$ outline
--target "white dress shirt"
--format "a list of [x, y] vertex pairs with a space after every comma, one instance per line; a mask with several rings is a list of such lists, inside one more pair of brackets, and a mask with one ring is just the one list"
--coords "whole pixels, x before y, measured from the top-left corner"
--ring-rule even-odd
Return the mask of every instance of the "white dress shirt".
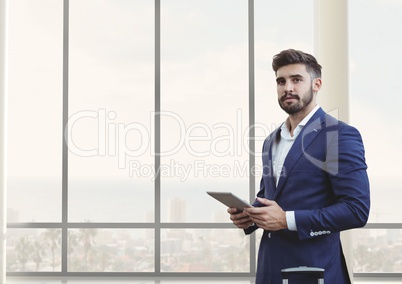
[[[276, 186], [278, 186], [278, 182], [282, 175], [286, 175], [286, 169], [283, 169], [283, 165], [286, 158], [295, 140], [300, 133], [303, 128], [319, 108], [317, 104], [314, 109], [300, 122], [294, 130], [292, 136], [289, 130], [289, 123], [288, 119], [282, 124], [281, 128], [280, 139], [273, 144], [272, 149], [273, 171], [273, 175], [276, 182]], [[294, 211], [286, 211], [286, 220], [288, 229], [293, 231], [297, 231], [297, 224], [296, 224]]]

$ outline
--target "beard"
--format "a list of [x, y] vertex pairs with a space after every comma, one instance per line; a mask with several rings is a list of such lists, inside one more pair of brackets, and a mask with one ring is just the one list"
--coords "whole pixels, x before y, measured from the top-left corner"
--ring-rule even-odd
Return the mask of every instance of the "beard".
[[[304, 109], [312, 102], [313, 98], [313, 91], [312, 86], [309, 91], [306, 92], [304, 98], [300, 100], [300, 96], [296, 94], [286, 94], [279, 99], [278, 98], [278, 102], [280, 106], [287, 114], [292, 115], [293, 115], [300, 112]], [[284, 100], [290, 98], [298, 100], [297, 104], [291, 105], [287, 105], [283, 103]]]

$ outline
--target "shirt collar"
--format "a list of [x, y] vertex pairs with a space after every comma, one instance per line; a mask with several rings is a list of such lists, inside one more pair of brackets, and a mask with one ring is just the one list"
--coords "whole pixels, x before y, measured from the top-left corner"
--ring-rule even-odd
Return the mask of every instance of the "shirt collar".
[[319, 105], [316, 105], [312, 111], [298, 124], [294, 131], [294, 133], [293, 137], [291, 136], [288, 128], [287, 125], [288, 120], [287, 120], [282, 124], [281, 129], [281, 136], [286, 139], [295, 139], [298, 135], [302, 129], [307, 123], [311, 118], [317, 111], [320, 107]]
[[310, 111], [310, 113], [297, 125], [300, 126], [305, 126], [307, 123], [311, 118], [317, 111], [320, 108], [319, 105], [316, 105], [312, 111]]

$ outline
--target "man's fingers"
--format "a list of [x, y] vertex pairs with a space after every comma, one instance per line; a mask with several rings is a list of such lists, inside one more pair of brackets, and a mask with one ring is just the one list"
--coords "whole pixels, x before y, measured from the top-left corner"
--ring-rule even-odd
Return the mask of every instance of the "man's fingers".
[[235, 208], [228, 208], [227, 211], [229, 214], [235, 214], [238, 210]]
[[249, 216], [253, 216], [254, 217], [258, 215], [264, 214], [265, 210], [266, 212], [266, 207], [251, 207], [249, 208], [245, 208], [244, 213]]
[[242, 219], [247, 218], [249, 219], [249, 216], [243, 212], [236, 214], [230, 214], [230, 219], [233, 221]]
[[227, 211], [230, 215], [230, 218], [234, 225], [241, 229], [245, 229], [251, 226], [253, 223], [249, 216], [243, 211], [244, 212], [237, 212], [239, 211], [235, 208], [228, 208]]
[[244, 229], [249, 227], [254, 223], [251, 219], [246, 216], [246, 217], [241, 218], [239, 219], [233, 220], [233, 224], [239, 228]]
[[277, 203], [274, 201], [263, 198], [257, 197], [257, 200], [261, 203], [268, 206], [274, 205]]

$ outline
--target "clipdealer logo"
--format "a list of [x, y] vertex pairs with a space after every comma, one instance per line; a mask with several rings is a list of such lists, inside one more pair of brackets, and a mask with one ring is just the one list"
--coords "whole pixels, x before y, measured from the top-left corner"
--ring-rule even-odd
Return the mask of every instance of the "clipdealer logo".
[[232, 164], [211, 164], [207, 163], [203, 160], [194, 160], [192, 163], [184, 164], [171, 159], [167, 164], [162, 164], [157, 168], [152, 164], [143, 164], [136, 160], [129, 160], [129, 174], [131, 178], [144, 178], [154, 181], [157, 175], [163, 178], [175, 178], [181, 181], [185, 181], [190, 178], [229, 178], [248, 177], [249, 175], [258, 176], [262, 171], [262, 166], [258, 165], [253, 165], [250, 170], [250, 165], [248, 160], [242, 162], [238, 160], [234, 160]]
[[[238, 109], [235, 114], [234, 123], [221, 122], [210, 125], [200, 122], [187, 125], [182, 117], [171, 111], [150, 112], [149, 122], [147, 126], [138, 122], [123, 123], [117, 121], [117, 112], [102, 109], [95, 110], [85, 110], [77, 112], [70, 116], [64, 131], [64, 138], [70, 152], [80, 157], [116, 157], [118, 169], [125, 169], [129, 168], [130, 176], [146, 176], [158, 173], [170, 176], [174, 173], [181, 175], [188, 176], [191, 171], [193, 175], [214, 176], [218, 173], [225, 175], [229, 170], [233, 174], [242, 173], [244, 166], [235, 163], [222, 165], [204, 163], [202, 158], [211, 157], [240, 157], [245, 154], [260, 154], [260, 152], [250, 153], [250, 139], [262, 142], [277, 125], [272, 125], [270, 130], [265, 124], [257, 124], [245, 127], [243, 120], [242, 110]], [[155, 153], [155, 120], [156, 116], [179, 131], [173, 137], [169, 137], [170, 141], [160, 153]], [[169, 163], [156, 169], [153, 165], [148, 165], [141, 163], [141, 157], [148, 156], [172, 157], [182, 151], [197, 159], [189, 165], [179, 164], [172, 159]], [[89, 122], [92, 127], [91, 132], [96, 136], [96, 141], [89, 146], [80, 139], [79, 135], [84, 135], [82, 128]], [[251, 129], [257, 130], [262, 135], [252, 138], [248, 137]]]
[[[280, 125], [272, 124], [270, 129], [264, 124], [256, 124], [244, 128], [241, 108], [237, 110], [234, 124], [221, 122], [210, 125], [200, 122], [189, 125], [177, 114], [169, 111], [155, 112], [150, 112], [148, 127], [138, 122], [122, 123], [117, 121], [117, 112], [98, 109], [97, 111], [89, 110], [80, 111], [70, 116], [64, 131], [64, 138], [70, 152], [80, 157], [116, 157], [118, 169], [128, 169], [130, 177], [143, 178], [154, 178], [157, 174], [163, 177], [173, 177], [184, 180], [190, 177], [238, 177], [252, 174], [257, 176], [263, 170], [269, 172], [261, 166], [249, 170], [249, 162], [239, 163], [243, 154], [260, 155], [261, 151], [251, 153], [249, 145], [251, 139], [262, 143], [269, 134]], [[310, 123], [302, 133], [302, 150], [307, 159], [316, 166], [335, 176], [338, 172], [338, 151], [337, 142], [339, 138], [336, 128], [338, 121], [328, 116], [323, 127], [328, 129], [326, 133], [327, 139], [327, 150], [325, 160], [319, 160], [309, 154], [304, 143], [305, 137], [314, 132], [321, 131], [321, 125], [316, 122]], [[168, 122], [179, 130], [169, 148], [164, 149], [159, 153], [155, 153], [155, 116], [159, 116], [164, 122]], [[191, 162], [186, 164], [177, 162], [172, 158], [157, 168], [152, 164], [143, 163], [142, 157], [158, 156], [166, 158], [173, 156], [181, 151], [192, 157]], [[89, 120], [94, 129], [90, 131], [96, 134], [96, 141], [90, 148], [79, 139], [74, 138], [80, 135], [80, 124], [84, 124]], [[204, 162], [211, 157], [222, 158], [233, 158], [222, 164]], [[253, 138], [248, 137], [252, 128], [262, 134]], [[337, 109], [329, 114], [337, 117]]]
[[[327, 172], [332, 175], [337, 175], [339, 171], [339, 133], [337, 127], [339, 123], [337, 119], [335, 119], [327, 114], [323, 123], [318, 119], [309, 124], [303, 132], [302, 141], [302, 151], [304, 156], [313, 164], [317, 167]], [[314, 157], [308, 153], [307, 149], [307, 145], [304, 144], [305, 141], [305, 137], [312, 133], [321, 131], [324, 127], [326, 130], [325, 134], [326, 136], [326, 151], [324, 160], [320, 160]], [[338, 114], [335, 109], [331, 114]]]

